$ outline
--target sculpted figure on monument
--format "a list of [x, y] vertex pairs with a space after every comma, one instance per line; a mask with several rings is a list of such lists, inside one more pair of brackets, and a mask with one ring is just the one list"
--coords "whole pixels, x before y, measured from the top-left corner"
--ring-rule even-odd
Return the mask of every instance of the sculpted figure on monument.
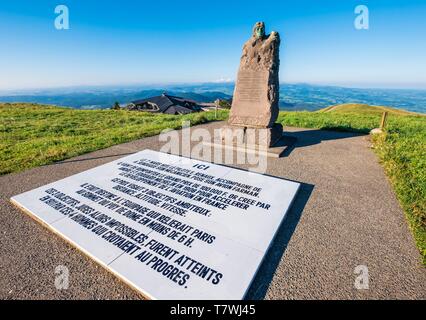
[[[278, 33], [274, 31], [268, 36], [265, 35], [265, 26], [263, 22], [257, 22], [254, 27], [252, 37], [244, 44], [242, 56], [241, 58], [240, 69], [253, 70], [274, 70], [278, 71], [279, 67], [279, 52], [280, 38]], [[278, 72], [276, 72], [277, 76]]]

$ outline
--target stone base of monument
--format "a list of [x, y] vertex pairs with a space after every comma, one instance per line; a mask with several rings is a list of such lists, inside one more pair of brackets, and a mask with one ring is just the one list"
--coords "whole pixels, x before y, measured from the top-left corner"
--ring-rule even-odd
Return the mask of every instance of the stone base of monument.
[[242, 143], [251, 145], [256, 146], [263, 146], [267, 148], [273, 147], [281, 138], [283, 134], [283, 128], [281, 124], [277, 123], [270, 128], [263, 128], [242, 126], [228, 125], [221, 128], [220, 133], [220, 139], [229, 144], [238, 143]]
[[291, 146], [295, 143], [296, 139], [293, 137], [283, 135], [283, 128], [281, 124], [274, 124], [274, 126], [270, 128], [263, 128], [247, 127], [227, 125], [220, 129], [219, 135], [215, 136], [214, 140], [210, 142], [204, 142], [205, 145], [226, 150], [255, 154], [264, 156], [277, 158], [281, 156], [287, 148]]

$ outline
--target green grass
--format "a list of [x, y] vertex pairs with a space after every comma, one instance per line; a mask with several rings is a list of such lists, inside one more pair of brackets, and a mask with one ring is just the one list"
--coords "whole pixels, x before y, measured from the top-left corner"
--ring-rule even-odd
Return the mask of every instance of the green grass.
[[[127, 111], [101, 110], [79, 110], [32, 104], [0, 104], [0, 174], [5, 174], [51, 163], [85, 153], [140, 138], [155, 135], [168, 128], [179, 129], [183, 120], [190, 120], [193, 125], [215, 120], [214, 112], [207, 112], [182, 116], [176, 116]], [[384, 107], [352, 104], [331, 107], [315, 112], [280, 112], [278, 121], [288, 126], [348, 131], [366, 133], [379, 126], [382, 111], [389, 111], [388, 123], [385, 134], [373, 138], [374, 148], [391, 182], [405, 213], [416, 242], [426, 266], [426, 116]], [[218, 111], [218, 119], [226, 119], [228, 111]]]
[[350, 104], [331, 107], [315, 112], [280, 112], [279, 121], [285, 125], [289, 126], [335, 130], [367, 133], [372, 129], [379, 126], [382, 114], [385, 110], [389, 112], [387, 126], [384, 134], [373, 137], [372, 141], [375, 151], [378, 156], [393, 187], [406, 216], [418, 247], [421, 253], [424, 265], [426, 265], [426, 116], [384, 107], [375, 107], [363, 105]]
[[[0, 175], [20, 171], [37, 166], [48, 164], [92, 151], [140, 138], [158, 134], [163, 130], [169, 128], [177, 129], [181, 127], [183, 120], [189, 120], [192, 125], [203, 123], [214, 119], [214, 112], [197, 113], [183, 116], [178, 116], [119, 110], [80, 110], [33, 104], [0, 104]], [[217, 119], [226, 119], [227, 113], [219, 110]]]
[[389, 115], [388, 120], [390, 127], [396, 126], [397, 127], [400, 121], [407, 122], [417, 121], [414, 119], [421, 119], [422, 123], [426, 118], [420, 115], [401, 110], [394, 109], [378, 106], [372, 106], [357, 104], [345, 104], [336, 106], [329, 107], [316, 112], [281, 112], [278, 121], [288, 126], [311, 128], [318, 128], [328, 130], [346, 131], [364, 133], [369, 133], [370, 130], [379, 126], [383, 111], [388, 111]]

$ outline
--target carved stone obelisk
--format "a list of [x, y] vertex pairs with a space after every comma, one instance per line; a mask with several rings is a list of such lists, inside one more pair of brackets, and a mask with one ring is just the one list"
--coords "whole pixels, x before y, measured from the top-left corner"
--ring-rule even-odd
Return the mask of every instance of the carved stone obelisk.
[[268, 148], [273, 146], [282, 137], [283, 131], [282, 125], [275, 122], [278, 116], [279, 108], [279, 54], [280, 38], [278, 32], [273, 32], [269, 35], [265, 35], [265, 26], [263, 22], [257, 22], [254, 27], [252, 36], [244, 45], [234, 92], [233, 100], [227, 127], [223, 130], [232, 130], [234, 136], [247, 141], [251, 141], [256, 145]]

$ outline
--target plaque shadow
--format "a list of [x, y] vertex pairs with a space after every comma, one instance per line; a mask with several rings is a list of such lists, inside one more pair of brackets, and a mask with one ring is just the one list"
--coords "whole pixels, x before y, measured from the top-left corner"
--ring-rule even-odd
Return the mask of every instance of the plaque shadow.
[[274, 275], [277, 268], [300, 219], [307, 202], [311, 195], [315, 185], [298, 182], [301, 184], [297, 194], [286, 216], [282, 222], [254, 278], [243, 300], [260, 300], [264, 298], [271, 283]]

